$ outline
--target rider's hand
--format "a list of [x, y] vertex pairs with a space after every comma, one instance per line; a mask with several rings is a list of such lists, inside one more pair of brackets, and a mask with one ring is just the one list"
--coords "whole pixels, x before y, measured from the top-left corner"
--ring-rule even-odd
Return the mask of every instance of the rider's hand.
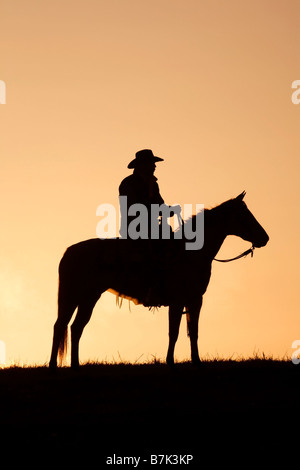
[[178, 215], [177, 216], [181, 214], [181, 206], [179, 205], [173, 205], [175, 206], [170, 206], [171, 212], [170, 211], [170, 216], [173, 217], [174, 215]]

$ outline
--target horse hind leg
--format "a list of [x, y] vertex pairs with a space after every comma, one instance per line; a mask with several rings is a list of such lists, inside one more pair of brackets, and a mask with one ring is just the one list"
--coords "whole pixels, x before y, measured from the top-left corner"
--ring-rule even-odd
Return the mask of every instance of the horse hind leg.
[[84, 300], [79, 303], [77, 314], [73, 323], [71, 326], [71, 368], [79, 368], [79, 342], [84, 328], [89, 321], [91, 317], [94, 307], [99, 298], [101, 294], [92, 300]]
[[57, 356], [59, 355], [61, 362], [62, 362], [65, 356], [67, 347], [67, 334], [68, 324], [77, 306], [77, 301], [73, 298], [65, 298], [60, 288], [58, 303], [58, 317], [54, 325], [54, 330], [52, 347], [51, 356], [49, 364], [49, 367], [53, 369], [57, 367]]

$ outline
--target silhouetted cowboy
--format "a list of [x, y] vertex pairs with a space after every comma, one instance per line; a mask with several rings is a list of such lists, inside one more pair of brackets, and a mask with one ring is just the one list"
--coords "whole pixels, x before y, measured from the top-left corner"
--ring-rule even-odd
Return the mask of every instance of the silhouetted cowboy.
[[[130, 230], [130, 225], [137, 216], [128, 214], [129, 209], [135, 204], [142, 204], [147, 210], [146, 218], [140, 221], [146, 225], [146, 230], [135, 227], [135, 236], [140, 234], [140, 238], [145, 238], [149, 239], [146, 251], [146, 263], [148, 267], [148, 276], [149, 289], [148, 296], [152, 296], [153, 286], [153, 280], [157, 274], [157, 261], [159, 261], [160, 266], [163, 270], [167, 262], [168, 254], [166, 248], [159, 242], [153, 243], [151, 239], [153, 232], [151, 229], [153, 225], [157, 225], [156, 238], [161, 238], [161, 231], [158, 224], [158, 217], [161, 216], [169, 217], [181, 211], [180, 206], [166, 206], [160, 192], [159, 187], [154, 173], [156, 166], [156, 162], [161, 162], [163, 159], [154, 155], [151, 149], [145, 149], [137, 152], [134, 159], [128, 164], [128, 168], [134, 169], [133, 173], [122, 181], [119, 187], [119, 195], [127, 197], [127, 203], [123, 206], [120, 198], [121, 218], [121, 226], [120, 233], [123, 238], [132, 238]], [[154, 205], [159, 205], [161, 210], [156, 212], [156, 221], [152, 211], [151, 218], [151, 211]], [[169, 232], [165, 238], [171, 238], [173, 233], [171, 227], [167, 225]], [[134, 244], [136, 249], [139, 250], [138, 245]], [[161, 282], [157, 279], [156, 284]]]
[[[161, 206], [162, 211], [157, 215], [162, 215], [163, 209], [167, 209], [167, 217], [173, 216], [175, 211], [180, 211], [180, 206], [172, 207], [173, 211], [170, 212], [170, 207], [164, 204], [164, 201], [160, 193], [157, 179], [154, 175], [157, 162], [163, 161], [163, 159], [154, 155], [151, 149], [145, 149], [137, 152], [135, 158], [128, 164], [128, 168], [134, 168], [133, 173], [122, 181], [119, 187], [119, 196], [127, 196], [127, 204], [124, 208], [121, 203], [121, 225], [120, 234], [126, 238], [131, 235], [128, 232], [128, 228], [131, 222], [135, 219], [136, 215], [129, 215], [128, 211], [131, 206], [135, 204], [142, 204], [147, 210], [148, 220], [147, 238], [151, 238], [151, 206], [154, 204]], [[142, 234], [141, 230], [141, 238], [146, 238]]]

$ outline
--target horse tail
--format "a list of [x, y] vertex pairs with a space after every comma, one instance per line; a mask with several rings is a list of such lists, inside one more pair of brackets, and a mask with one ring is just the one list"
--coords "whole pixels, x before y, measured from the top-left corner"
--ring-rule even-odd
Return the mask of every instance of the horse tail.
[[64, 364], [67, 352], [68, 338], [68, 328], [66, 328], [64, 332], [63, 336], [60, 341], [59, 346], [58, 352], [58, 356], [60, 364]]
[[61, 325], [62, 329], [60, 336], [59, 344], [58, 349], [58, 356], [60, 364], [63, 364], [65, 360], [67, 352], [68, 340], [68, 324], [65, 324], [64, 319], [65, 308], [64, 307], [65, 302], [64, 301], [64, 291], [62, 287], [61, 277], [59, 275], [58, 297], [58, 321], [62, 320], [61, 321]]
[[190, 337], [190, 315], [188, 309], [185, 310], [187, 311], [182, 312], [186, 314], [187, 326], [187, 336]]
[[77, 305], [76, 296], [75, 292], [78, 290], [74, 286], [74, 278], [73, 280], [74, 271], [73, 266], [69, 264], [69, 260], [66, 252], [60, 263], [59, 268], [58, 302], [58, 322], [60, 325], [60, 336], [58, 350], [58, 357], [61, 365], [64, 363], [66, 357], [68, 344], [68, 324]]

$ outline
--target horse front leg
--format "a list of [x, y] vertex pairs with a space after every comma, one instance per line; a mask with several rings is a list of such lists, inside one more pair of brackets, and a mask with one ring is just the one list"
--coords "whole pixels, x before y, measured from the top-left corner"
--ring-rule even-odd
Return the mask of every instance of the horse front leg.
[[169, 366], [174, 366], [174, 351], [176, 342], [178, 337], [180, 324], [183, 311], [183, 307], [174, 306], [170, 306], [169, 309], [169, 344], [166, 361]]
[[188, 306], [188, 327], [190, 339], [191, 349], [191, 359], [194, 365], [200, 365], [201, 362], [199, 357], [198, 346], [198, 325], [200, 312], [202, 304], [202, 295], [197, 303], [193, 303], [192, 305]]

